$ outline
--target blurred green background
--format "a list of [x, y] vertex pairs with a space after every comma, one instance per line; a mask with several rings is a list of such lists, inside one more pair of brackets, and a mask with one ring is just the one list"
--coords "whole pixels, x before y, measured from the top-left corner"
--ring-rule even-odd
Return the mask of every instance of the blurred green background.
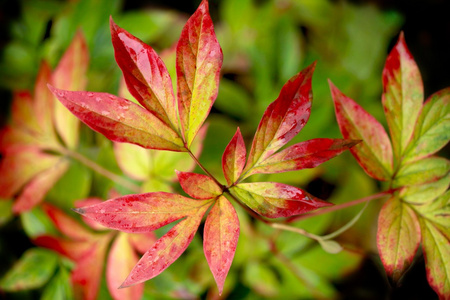
[[[208, 121], [209, 125], [201, 160], [211, 172], [220, 177], [221, 171], [220, 159], [224, 149], [238, 126], [249, 144], [264, 110], [277, 96], [282, 86], [289, 78], [314, 61], [318, 63], [313, 79], [314, 98], [310, 121], [292, 143], [319, 137], [340, 138], [327, 81], [331, 79], [344, 93], [358, 102], [385, 125], [381, 102], [381, 74], [386, 56], [401, 30], [422, 74], [426, 96], [450, 85], [450, 35], [449, 0], [388, 1], [264, 0], [210, 0], [210, 12], [225, 56], [219, 94]], [[109, 16], [112, 15], [117, 24], [149, 44], [159, 53], [175, 44], [186, 20], [197, 8], [199, 1], [51, 0], [0, 0], [0, 126], [8, 122], [12, 90], [32, 89], [40, 62], [43, 58], [55, 66], [77, 30], [81, 29], [86, 37], [90, 53], [90, 66], [88, 76], [88, 90], [117, 94], [121, 73], [114, 60], [109, 31]], [[355, 226], [337, 239], [347, 250], [337, 255], [328, 254], [310, 240], [288, 233], [275, 233], [240, 210], [241, 234], [235, 259], [226, 283], [226, 294], [229, 299], [381, 299], [390, 296], [394, 299], [436, 299], [426, 282], [423, 258], [419, 257], [400, 288], [390, 288], [376, 253], [375, 238], [377, 214], [381, 203], [373, 202]], [[283, 182], [304, 188], [316, 196], [338, 204], [372, 194], [382, 188], [362, 171], [348, 152], [316, 169], [274, 175], [262, 175], [254, 179]], [[194, 298], [214, 299], [214, 284], [202, 252], [201, 237], [197, 236], [187, 253], [164, 273], [146, 284], [145, 299], [176, 298], [177, 291], [183, 290]], [[26, 251], [34, 246], [29, 239], [34, 218], [41, 218], [37, 212], [27, 217], [8, 216], [0, 220], [0, 254], [3, 262], [0, 267], [1, 278]], [[113, 183], [97, 178], [88, 170], [76, 165], [49, 194], [49, 200], [66, 209], [72, 207], [75, 200], [92, 195], [104, 197]], [[300, 222], [295, 225], [317, 234], [324, 234], [338, 228], [352, 218], [362, 207], [358, 207]], [[100, 163], [118, 174], [123, 174], [114, 160], [111, 143], [100, 138], [89, 138], [90, 132], [85, 129], [84, 149], [86, 153], [96, 153]], [[38, 299], [45, 287], [45, 281], [40, 288], [18, 292], [0, 292], [0, 299]], [[98, 299], [109, 299], [107, 289], [102, 287]], [[173, 64], [173, 56], [169, 53], [165, 55], [169, 70]], [[277, 257], [269, 247], [273, 242], [281, 254]], [[284, 262], [287, 258], [301, 274], [296, 273]], [[84, 188], [74, 191], [73, 178]]]

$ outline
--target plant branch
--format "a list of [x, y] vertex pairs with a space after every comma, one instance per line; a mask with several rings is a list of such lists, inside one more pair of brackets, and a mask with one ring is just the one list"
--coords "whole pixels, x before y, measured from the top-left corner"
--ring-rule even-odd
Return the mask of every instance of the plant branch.
[[311, 213], [308, 213], [297, 216], [292, 217], [287, 219], [286, 222], [289, 223], [306, 219], [312, 217], [320, 215], [339, 210], [343, 209], [359, 204], [370, 201], [387, 196], [391, 195], [398, 189], [389, 189], [389, 190], [381, 192], [362, 198], [348, 202], [332, 206], [322, 209], [316, 211]]
[[77, 152], [65, 148], [61, 148], [57, 150], [62, 154], [72, 158], [78, 161], [91, 169], [99, 174], [124, 187], [135, 193], [139, 193], [141, 191], [139, 186], [108, 170], [88, 158]]
[[189, 154], [191, 157], [195, 162], [205, 173], [206, 174], [223, 190], [224, 190], [227, 188], [219, 182], [209, 171], [205, 168], [197, 158], [191, 151], [190, 149], [186, 148], [187, 149]]

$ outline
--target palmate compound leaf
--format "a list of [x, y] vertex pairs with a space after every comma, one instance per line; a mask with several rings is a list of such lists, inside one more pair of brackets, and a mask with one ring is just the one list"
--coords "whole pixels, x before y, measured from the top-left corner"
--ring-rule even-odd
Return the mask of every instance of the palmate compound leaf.
[[218, 91], [220, 70], [222, 65], [223, 56], [222, 51], [216, 37], [213, 24], [208, 11], [208, 0], [203, 0], [196, 11], [188, 20], [183, 29], [177, 45], [176, 52], [177, 92], [178, 102], [178, 106], [184, 139], [189, 147], [210, 111], [211, 108], [217, 96]]
[[203, 246], [206, 259], [217, 284], [220, 294], [222, 293], [225, 280], [233, 260], [236, 249], [239, 236], [239, 220], [236, 211], [232, 205], [224, 196], [220, 196], [216, 201], [213, 207], [209, 213], [205, 222]]
[[187, 150], [178, 134], [170, 127], [154, 115], [144, 108], [128, 100], [106, 93], [80, 92], [65, 91], [49, 86], [50, 89], [60, 101], [65, 106], [76, 116], [87, 125], [97, 132], [101, 133], [112, 141], [133, 143], [148, 149], [156, 149], [182, 152]]
[[380, 256], [387, 274], [397, 283], [401, 277], [411, 264], [418, 248], [420, 241], [421, 234], [419, 221], [415, 213], [408, 204], [404, 203], [396, 196], [392, 196], [384, 205], [379, 214], [377, 238], [377, 243]]
[[285, 184], [273, 182], [256, 182], [252, 183], [240, 183], [231, 187], [229, 190], [232, 195], [243, 202], [253, 210], [264, 217], [273, 218], [287, 217], [304, 213], [314, 210], [321, 207], [333, 205], [332, 204], [318, 199], [311, 195], [301, 189]]
[[383, 83], [383, 90], [382, 101], [393, 144], [394, 155], [397, 160], [401, 158], [411, 138], [417, 118], [421, 110], [423, 99], [423, 86], [420, 72], [413, 58], [406, 45], [403, 33], [401, 33], [397, 43], [390, 53], [387, 58], [382, 77]]
[[353, 100], [347, 97], [341, 92], [329, 81], [331, 91], [335, 106], [336, 117], [342, 134], [345, 139], [363, 140], [363, 142], [350, 149], [360, 165], [370, 177], [380, 180], [387, 180], [391, 179], [393, 172], [393, 158], [391, 142], [383, 126], [372, 116]]
[[247, 177], [246, 172], [260, 164], [293, 138], [304, 126], [309, 118], [312, 101], [311, 80], [313, 72], [315, 67], [315, 63], [313, 63], [298, 74], [292, 77], [283, 87], [277, 99], [269, 105], [263, 115], [256, 132], [253, 141], [245, 169], [244, 169], [242, 178]]

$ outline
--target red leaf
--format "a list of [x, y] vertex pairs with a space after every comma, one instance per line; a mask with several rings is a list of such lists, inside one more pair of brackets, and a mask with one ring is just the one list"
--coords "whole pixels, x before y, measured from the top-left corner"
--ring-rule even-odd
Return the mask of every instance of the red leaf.
[[152, 48], [120, 27], [115, 24], [111, 17], [110, 22], [112, 41], [115, 51], [115, 57], [117, 62], [123, 73], [128, 88], [130, 92], [145, 108], [151, 112], [167, 125], [172, 127], [174, 131], [179, 132], [178, 126], [177, 105], [173, 92], [172, 82], [166, 67], [161, 59]]
[[177, 87], [178, 104], [183, 134], [188, 148], [208, 115], [218, 93], [219, 77], [223, 58], [222, 51], [215, 35], [213, 24], [208, 11], [208, 0], [203, 0], [197, 10], [189, 19], [183, 29], [177, 45], [176, 53]]
[[205, 223], [204, 232], [204, 240], [203, 247], [206, 258], [219, 290], [219, 294], [222, 294], [224, 283], [233, 260], [239, 236], [239, 220], [236, 212], [233, 206], [225, 197], [221, 196], [217, 200], [211, 211], [209, 213]]
[[380, 180], [387, 180], [391, 179], [393, 172], [393, 159], [391, 142], [383, 126], [372, 116], [354, 101], [346, 96], [341, 92], [329, 81], [331, 91], [335, 106], [336, 116], [342, 134], [345, 139], [361, 140], [364, 142], [350, 149], [360, 165], [370, 177]]
[[196, 199], [211, 199], [216, 197], [222, 194], [222, 190], [220, 186], [218, 186], [216, 182], [209, 177], [205, 175], [188, 172], [184, 172], [176, 171], [180, 184], [184, 191], [190, 196]]
[[[60, 89], [67, 90], [73, 90], [77, 91], [84, 90], [87, 83], [86, 76], [89, 60], [89, 52], [86, 41], [81, 32], [78, 31], [66, 52], [64, 54], [53, 73], [51, 79], [52, 85], [56, 86]], [[79, 120], [73, 115], [62, 105], [58, 101], [54, 101], [54, 119], [55, 127], [64, 144], [71, 149], [73, 149], [78, 145], [79, 131]], [[44, 86], [42, 87], [49, 93], [48, 87]]]
[[412, 136], [415, 124], [421, 109], [423, 100], [423, 86], [420, 72], [413, 58], [406, 45], [403, 33], [401, 33], [397, 43], [387, 58], [383, 73], [383, 90], [382, 101], [392, 140], [395, 156], [398, 160], [402, 155]]
[[93, 234], [82, 226], [76, 221], [72, 218], [68, 216], [60, 210], [48, 204], [43, 204], [42, 208], [43, 208], [45, 212], [50, 218], [54, 224], [57, 229], [66, 236], [76, 241], [87, 241], [92, 239]]
[[230, 188], [230, 192], [236, 197], [260, 215], [271, 218], [287, 217], [300, 214], [305, 213], [318, 208], [332, 205], [331, 203], [325, 202], [314, 197], [301, 189], [281, 183], [269, 182], [257, 182], [253, 183], [240, 183]]
[[413, 210], [406, 204], [402, 203], [400, 199], [394, 196], [385, 203], [380, 212], [378, 222], [377, 243], [381, 259], [385, 268], [387, 275], [392, 277], [395, 282], [399, 280], [405, 271], [408, 269], [412, 262], [420, 242], [421, 236], [419, 222]]
[[138, 233], [149, 232], [182, 218], [196, 213], [200, 209], [207, 205], [211, 201], [202, 201], [190, 199], [177, 194], [162, 192], [133, 195], [129, 195], [106, 201], [96, 205], [73, 209], [77, 212], [85, 216], [98, 222], [106, 227], [132, 233]]
[[35, 206], [42, 201], [47, 193], [67, 170], [69, 167], [69, 161], [63, 158], [60, 161], [48, 169], [42, 172], [37, 175], [31, 180], [27, 184], [19, 196], [16, 200], [13, 206], [13, 211], [16, 213], [20, 213], [29, 210]]
[[293, 145], [273, 155], [245, 174], [245, 178], [253, 174], [262, 173], [277, 173], [317, 167], [319, 165], [340, 154], [344, 151], [359, 143], [359, 141], [352, 140], [336, 139], [318, 138]]
[[244, 172], [261, 163], [293, 138], [304, 126], [309, 119], [312, 100], [311, 83], [311, 79], [315, 66], [315, 62], [301, 72], [290, 79], [283, 87], [278, 97], [266, 110], [260, 122], [254, 137], [248, 160]]
[[123, 281], [138, 261], [138, 257], [128, 241], [127, 234], [123, 233], [119, 233], [117, 237], [114, 241], [109, 252], [106, 269], [106, 279], [107, 285], [112, 297], [116, 300], [137, 300], [142, 298], [144, 285], [138, 285], [125, 289], [119, 289], [117, 288]]
[[246, 159], [246, 150], [244, 141], [241, 133], [238, 127], [235, 134], [226, 148], [222, 157], [222, 166], [223, 172], [229, 186], [236, 182], [239, 178], [242, 172], [245, 165]]
[[67, 108], [82, 121], [94, 130], [100, 132], [112, 141], [133, 143], [149, 149], [154, 149], [176, 151], [186, 151], [182, 141], [176, 132], [152, 114], [140, 106], [130, 101], [107, 93], [77, 92], [59, 90], [51, 86], [48, 87]]
[[133, 269], [130, 274], [120, 287], [123, 288], [131, 286], [148, 280], [158, 275], [173, 263], [186, 249], [192, 240], [196, 232], [204, 214], [209, 207], [205, 205], [197, 210], [197, 213], [182, 220], [157, 241], [150, 250], [146, 252]]
[[1, 161], [0, 166], [0, 197], [5, 198], [12, 198], [20, 189], [24, 185], [35, 176], [46, 170], [59, 161], [60, 158], [56, 156], [43, 153], [37, 148], [27, 147], [15, 148], [8, 151]]
[[96, 300], [102, 276], [102, 269], [103, 271], [105, 253], [110, 240], [109, 236], [104, 236], [103, 239], [92, 245], [92, 247], [81, 259], [77, 261], [76, 267], [72, 273], [72, 281], [74, 285], [75, 291], [79, 290], [81, 293], [78, 298], [89, 300]]

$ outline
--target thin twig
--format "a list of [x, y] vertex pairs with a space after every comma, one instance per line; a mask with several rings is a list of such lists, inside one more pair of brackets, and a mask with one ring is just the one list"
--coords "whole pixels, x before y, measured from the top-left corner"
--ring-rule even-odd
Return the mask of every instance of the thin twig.
[[57, 149], [62, 154], [72, 158], [80, 162], [99, 174], [124, 187], [135, 193], [139, 193], [141, 189], [139, 186], [108, 170], [104, 168], [95, 162], [86, 157], [79, 153], [65, 148]]
[[316, 211], [311, 213], [308, 213], [297, 216], [292, 217], [287, 219], [286, 222], [289, 223], [302, 220], [316, 216], [328, 213], [339, 210], [359, 204], [387, 196], [391, 195], [397, 190], [395, 189], [391, 189], [386, 191], [385, 191], [362, 198], [352, 201], [332, 206], [322, 209]]

